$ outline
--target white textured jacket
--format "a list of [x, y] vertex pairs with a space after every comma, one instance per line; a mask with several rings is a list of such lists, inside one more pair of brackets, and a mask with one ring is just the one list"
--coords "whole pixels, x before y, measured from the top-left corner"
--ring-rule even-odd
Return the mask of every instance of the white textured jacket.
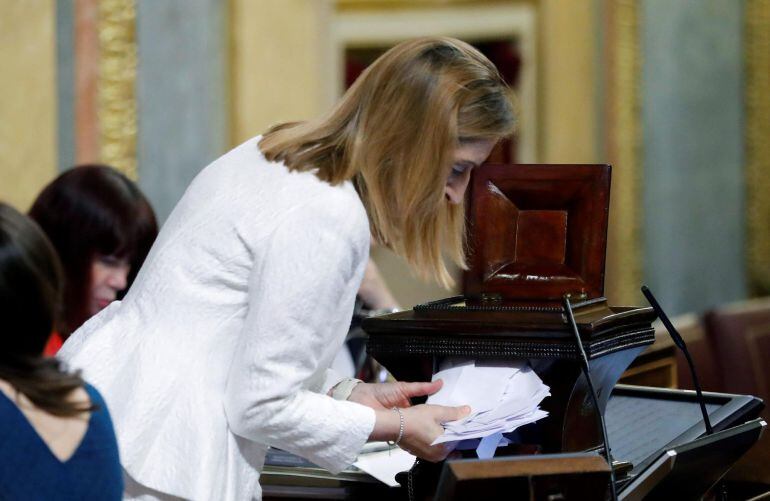
[[122, 464], [132, 478], [151, 489], [190, 499], [260, 499], [259, 475], [269, 444], [293, 452], [335, 472], [352, 463], [374, 427], [374, 410], [354, 403], [337, 401], [323, 394], [335, 381], [326, 370], [344, 339], [368, 255], [369, 231], [365, 210], [350, 182], [333, 188], [310, 173], [289, 172], [283, 164], [267, 162], [253, 138], [216, 160], [197, 176], [165, 224], [130, 291], [121, 303], [116, 301], [77, 330], [64, 345], [59, 355], [73, 368], [83, 368], [85, 378], [100, 390], [110, 409], [118, 437]]

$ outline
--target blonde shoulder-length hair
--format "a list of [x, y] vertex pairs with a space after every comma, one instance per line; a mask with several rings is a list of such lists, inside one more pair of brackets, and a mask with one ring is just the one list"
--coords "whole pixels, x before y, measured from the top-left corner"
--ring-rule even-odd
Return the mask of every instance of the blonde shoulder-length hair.
[[514, 116], [510, 91], [491, 62], [469, 44], [445, 36], [408, 40], [390, 49], [366, 69], [329, 113], [316, 120], [278, 125], [267, 131], [258, 146], [269, 161], [281, 161], [292, 171], [314, 171], [320, 179], [334, 185], [353, 179], [368, 214], [372, 236], [405, 259], [420, 277], [433, 278], [445, 287], [451, 286], [453, 282], [443, 258], [444, 251], [461, 268], [465, 267], [464, 211], [462, 205], [451, 205], [445, 197], [444, 188], [451, 170], [455, 150], [461, 143], [478, 140], [496, 140], [513, 132]]

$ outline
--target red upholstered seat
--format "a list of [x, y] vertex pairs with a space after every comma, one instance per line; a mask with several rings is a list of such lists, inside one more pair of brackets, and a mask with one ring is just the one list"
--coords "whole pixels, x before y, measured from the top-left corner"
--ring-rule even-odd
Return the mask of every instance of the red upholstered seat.
[[[713, 351], [722, 386], [719, 390], [734, 393], [750, 394], [761, 398], [765, 401], [766, 407], [762, 414], [767, 420], [770, 416], [770, 410], [767, 406], [770, 402], [770, 298], [762, 298], [719, 307], [709, 312], [704, 316], [707, 337]], [[770, 434], [765, 433], [760, 441], [733, 469], [727, 476], [733, 480], [737, 480], [770, 484]]]

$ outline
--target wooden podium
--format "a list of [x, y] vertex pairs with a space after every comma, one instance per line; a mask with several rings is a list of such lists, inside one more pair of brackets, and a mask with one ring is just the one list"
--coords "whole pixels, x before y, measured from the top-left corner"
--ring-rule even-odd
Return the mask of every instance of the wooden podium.
[[[609, 307], [603, 293], [611, 167], [606, 165], [484, 165], [474, 172], [468, 202], [469, 269], [464, 276], [463, 295], [416, 306], [411, 310], [367, 319], [362, 324], [369, 337], [367, 351], [399, 380], [428, 382], [443, 357], [510, 359], [528, 358], [534, 368], [553, 394], [540, 405], [550, 415], [537, 424], [539, 444], [543, 452], [576, 452], [597, 449], [602, 445], [598, 412], [603, 412], [614, 384], [633, 359], [654, 340], [652, 322], [656, 316], [651, 308]], [[598, 391], [600, 409], [595, 408], [581, 372], [576, 346], [561, 303], [564, 294], [570, 294], [579, 331], [590, 362], [591, 375]]]
[[523, 456], [485, 461], [455, 460], [447, 462], [440, 476], [434, 499], [438, 501], [455, 501], [471, 499], [525, 499], [533, 501], [569, 500], [602, 501], [606, 499], [610, 477], [609, 467], [602, 457], [594, 454], [561, 454], [557, 455], [543, 455]]

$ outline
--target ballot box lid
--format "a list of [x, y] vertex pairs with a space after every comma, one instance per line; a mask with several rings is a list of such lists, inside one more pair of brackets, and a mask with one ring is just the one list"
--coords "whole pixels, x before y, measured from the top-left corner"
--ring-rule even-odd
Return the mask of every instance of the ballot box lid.
[[567, 293], [586, 299], [603, 297], [611, 169], [610, 165], [514, 164], [485, 164], [475, 171], [472, 178], [468, 203], [468, 222], [469, 268], [464, 275], [463, 293], [469, 300], [538, 301], [559, 301]]

